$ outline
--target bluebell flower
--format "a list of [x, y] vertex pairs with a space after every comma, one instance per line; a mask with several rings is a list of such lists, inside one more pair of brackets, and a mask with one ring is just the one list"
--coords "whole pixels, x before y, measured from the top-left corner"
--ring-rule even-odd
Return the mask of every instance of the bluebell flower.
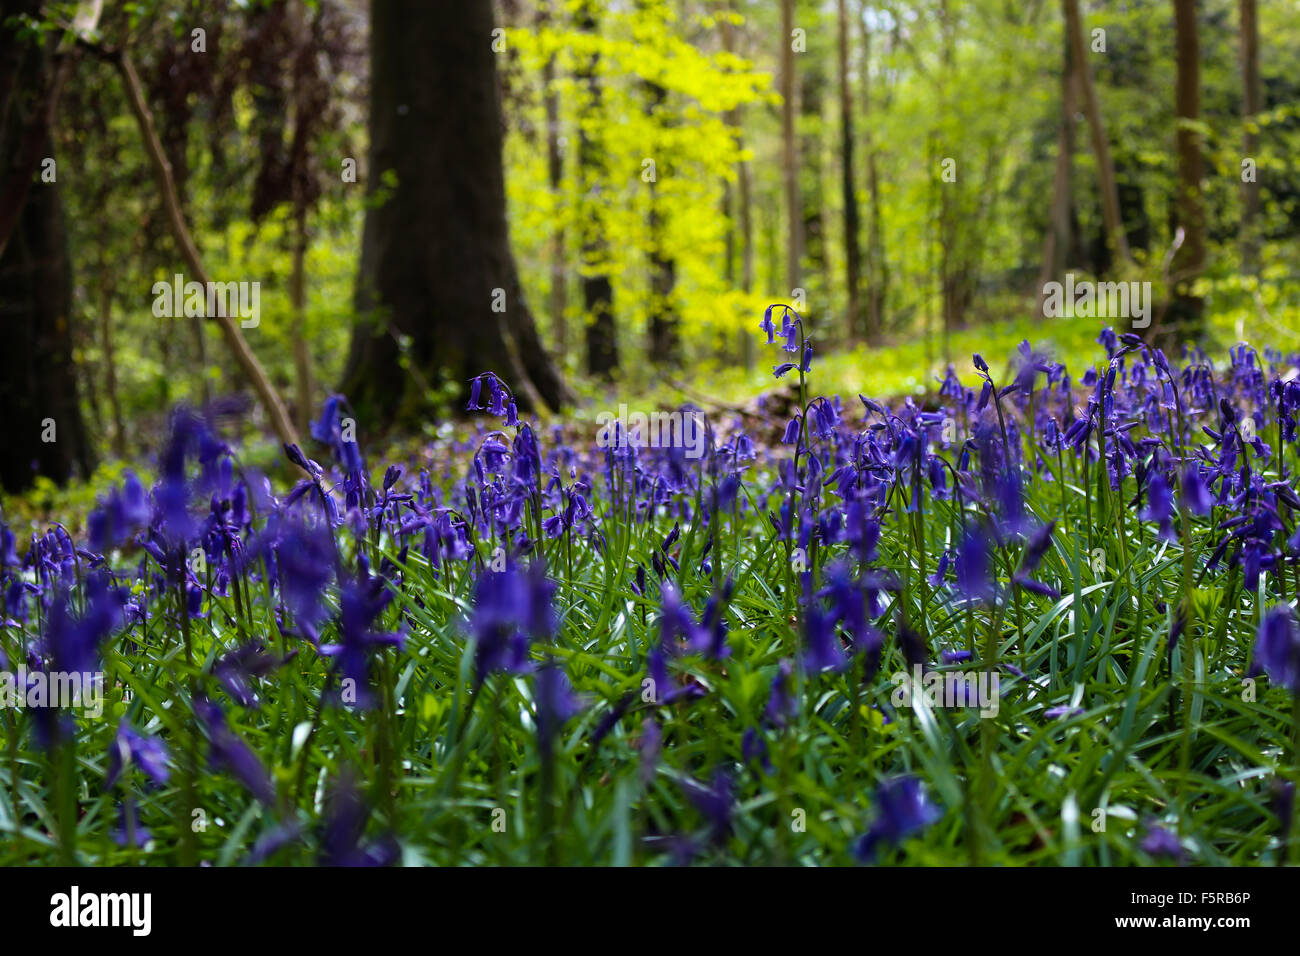
[[682, 779], [681, 786], [687, 797], [707, 822], [710, 841], [720, 844], [730, 834], [732, 813], [734, 808], [734, 786], [730, 775], [725, 769], [719, 768], [707, 786], [688, 777]]
[[743, 760], [748, 764], [758, 763], [765, 772], [771, 772], [772, 766], [766, 742], [757, 728], [751, 726], [743, 733], [741, 751]]
[[992, 545], [988, 535], [980, 528], [974, 527], [967, 530], [959, 546], [956, 562], [957, 587], [961, 594], [969, 600], [991, 602], [997, 594], [992, 576]]
[[119, 823], [110, 834], [114, 843], [121, 847], [144, 848], [153, 838], [151, 831], [140, 825], [136, 803], [133, 799], [128, 798], [119, 806]]
[[135, 764], [158, 786], [166, 785], [170, 777], [167, 748], [159, 738], [138, 733], [124, 716], [120, 723], [113, 743], [109, 748], [107, 769], [104, 784], [105, 789], [111, 788], [125, 769]]
[[224, 714], [218, 705], [202, 695], [197, 695], [193, 701], [195, 713], [209, 740], [211, 761], [214, 769], [227, 771], [256, 798], [269, 807], [275, 802], [275, 789], [270, 778], [260, 760], [251, 748], [228, 726]]
[[555, 629], [555, 614], [551, 603], [554, 587], [538, 565], [523, 571], [512, 562], [502, 572], [483, 571], [475, 581], [473, 610], [470, 623], [476, 642], [475, 659], [476, 687], [492, 672], [521, 673], [530, 670], [529, 647], [531, 640], [548, 641]]
[[403, 635], [398, 632], [380, 632], [373, 630], [376, 620], [391, 601], [392, 595], [384, 578], [370, 575], [363, 561], [357, 577], [344, 582], [341, 588], [337, 643], [321, 646], [319, 653], [334, 660], [337, 674], [344, 680], [352, 682], [356, 706], [367, 707], [374, 702], [369, 686], [371, 659], [376, 651], [386, 646], [402, 647]]
[[334, 785], [326, 801], [324, 825], [322, 829], [319, 865], [333, 867], [378, 867], [395, 865], [400, 855], [400, 847], [391, 836], [386, 835], [372, 842], [366, 840], [365, 835], [370, 809], [354, 783], [350, 772], [345, 772]]
[[1180, 841], [1176, 834], [1148, 819], [1145, 826], [1146, 832], [1139, 845], [1143, 852], [1154, 857], [1162, 857], [1175, 860], [1180, 860], [1184, 858], [1185, 854]]
[[574, 694], [568, 676], [557, 662], [552, 661], [538, 667], [534, 679], [534, 692], [537, 732], [543, 753], [548, 754], [552, 748], [554, 739], [566, 722], [582, 710], [582, 704]]
[[1271, 608], [1262, 617], [1253, 654], [1252, 674], [1264, 671], [1271, 683], [1287, 689], [1294, 695], [1300, 695], [1300, 629], [1289, 606], [1282, 605]]
[[797, 717], [799, 708], [799, 701], [794, 692], [793, 683], [793, 671], [790, 661], [782, 659], [778, 664], [777, 672], [772, 682], [765, 710], [765, 718], [776, 727], [785, 727], [787, 723]]
[[873, 861], [880, 845], [899, 845], [907, 838], [923, 830], [941, 818], [942, 812], [928, 799], [922, 782], [915, 777], [898, 777], [883, 781], [875, 792], [876, 818], [869, 830], [855, 844], [853, 852], [856, 857], [865, 862]]

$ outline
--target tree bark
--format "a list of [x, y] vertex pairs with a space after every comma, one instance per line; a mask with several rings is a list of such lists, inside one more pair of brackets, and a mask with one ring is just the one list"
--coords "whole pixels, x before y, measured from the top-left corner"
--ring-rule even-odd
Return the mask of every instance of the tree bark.
[[[729, 224], [727, 257], [729, 286], [735, 282], [733, 261], [735, 238], [738, 227], [740, 239], [740, 273], [739, 286], [744, 293], [751, 293], [754, 279], [754, 252], [751, 185], [749, 163], [741, 159], [736, 166], [737, 185], [734, 197], [729, 182], [726, 186], [726, 201]], [[751, 328], [743, 327], [738, 334], [740, 356], [746, 370], [752, 369], [754, 361], [754, 338]], [[739, 148], [743, 148], [744, 140], [741, 107], [735, 107], [727, 112], [726, 121]], [[723, 17], [721, 25], [723, 48], [728, 53], [736, 53], [736, 31], [730, 17]], [[728, 14], [737, 14], [737, 0], [728, 0]]]
[[[660, 365], [668, 365], [676, 362], [680, 354], [679, 328], [673, 305], [673, 298], [676, 280], [676, 262], [664, 250], [666, 231], [657, 190], [657, 182], [653, 181], [649, 184], [650, 192], [649, 229], [650, 235], [650, 257], [649, 349], [651, 362]], [[651, 118], [655, 118], [666, 96], [664, 88], [656, 83], [646, 83]]]
[[781, 0], [781, 18], [782, 28], [780, 66], [780, 94], [782, 98], [782, 168], [788, 232], [786, 248], [786, 275], [791, 291], [801, 285], [801, 264], [803, 247], [802, 222], [803, 213], [799, 185], [799, 158], [795, 130], [795, 70], [792, 32], [794, 28], [794, 0]]
[[844, 207], [844, 238], [846, 253], [846, 271], [845, 275], [847, 302], [846, 331], [850, 344], [860, 333], [859, 285], [861, 262], [859, 238], [860, 217], [855, 186], [853, 111], [853, 105], [849, 75], [849, 37], [848, 0], [838, 0], [838, 57], [840, 94], [842, 199]]
[[1131, 258], [1121, 215], [1113, 162], [1089, 63], [1078, 0], [1065, 0], [1066, 25], [1079, 80], [1085, 114], [1087, 118], [1098, 169], [1099, 187], [1103, 216], [1109, 244], [1115, 257], [1121, 265], [1126, 265]]
[[[804, 287], [813, 286], [824, 297], [829, 284], [827, 268], [825, 209], [823, 183], [822, 116], [828, 78], [817, 60], [809, 57], [809, 66], [799, 74], [799, 109], [802, 131], [799, 137], [799, 175], [802, 216], [801, 249], [805, 273], [803, 279]], [[808, 312], [815, 311], [810, 302]]]
[[1201, 194], [1203, 166], [1199, 134], [1193, 124], [1199, 121], [1199, 51], [1196, 0], [1174, 0], [1176, 81], [1175, 93], [1176, 148], [1178, 163], [1178, 175], [1174, 208], [1177, 225], [1183, 232], [1183, 241], [1172, 262], [1171, 281], [1174, 293], [1170, 308], [1166, 314], [1166, 324], [1179, 339], [1193, 336], [1200, 330], [1203, 314], [1203, 301], [1192, 292], [1191, 286], [1204, 267], [1206, 254], [1205, 223]]
[[[1073, 244], [1072, 229], [1072, 193], [1075, 114], [1077, 110], [1078, 62], [1072, 51], [1072, 39], [1068, 28], [1063, 42], [1062, 61], [1061, 96], [1062, 107], [1053, 182], [1052, 203], [1045, 240], [1043, 262], [1038, 284], [1039, 289], [1062, 274], [1069, 260]], [[1068, 7], [1070, 0], [1063, 0], [1063, 8]]]
[[[11, 493], [26, 489], [39, 473], [61, 484], [74, 475], [88, 476], [95, 462], [79, 404], [72, 332], [72, 276], [59, 182], [32, 182], [42, 158], [54, 156], [50, 129], [54, 116], [52, 90], [62, 84], [70, 61], [51, 46], [39, 47], [18, 39], [11, 27], [0, 21], [0, 177], [6, 196], [17, 199], [0, 254], [0, 326], [5, 332], [5, 347], [0, 352], [0, 408], [4, 409], [6, 428], [5, 454], [0, 457], [0, 486]], [[40, 2], [25, 0], [12, 13], [38, 14]]]
[[[1259, 42], [1256, 0], [1240, 0], [1240, 53], [1243, 87], [1243, 157], [1257, 161], [1258, 137], [1254, 127], [1255, 119], [1262, 108], [1262, 92], [1259, 68]], [[1256, 275], [1258, 271], [1258, 237], [1255, 231], [1259, 205], [1258, 169], [1249, 181], [1242, 181], [1242, 209], [1240, 229], [1241, 254], [1243, 271], [1249, 275]]]
[[[551, 245], [549, 306], [557, 355], [565, 356], [569, 348], [567, 318], [567, 269], [565, 231], [563, 225], [557, 223], [552, 234]], [[543, 68], [544, 101], [546, 120], [548, 182], [554, 200], [558, 202], [562, 187], [563, 171], [563, 159], [560, 146], [560, 106], [556, 83], [555, 56], [550, 56]], [[547, 26], [555, 17], [555, 7], [559, 6], [557, 0], [548, 0], [546, 4], [539, 4], [537, 20], [539, 26]]]
[[883, 328], [889, 281], [889, 269], [883, 241], [883, 228], [879, 184], [878, 151], [872, 129], [875, 101], [872, 96], [870, 71], [872, 43], [872, 32], [868, 24], [865, 6], [860, 12], [863, 51], [862, 66], [862, 109], [866, 125], [867, 176], [870, 204], [869, 240], [866, 261], [867, 287], [867, 309], [866, 332], [867, 341], [873, 345], [879, 340]]
[[[604, 175], [603, 147], [600, 140], [601, 96], [597, 54], [585, 58], [577, 72], [578, 83], [586, 89], [587, 98], [579, 133], [578, 156], [583, 194], [582, 239], [583, 266], [582, 289], [587, 323], [585, 333], [587, 370], [592, 375], [607, 379], [612, 377], [619, 364], [616, 323], [613, 311], [613, 287], [608, 271], [608, 248], [598, 202]], [[594, 37], [598, 31], [595, 2], [584, 0], [577, 18], [579, 28]]]
[[371, 0], [370, 152], [367, 189], [370, 201], [364, 227], [356, 306], [362, 317], [354, 332], [342, 386], [358, 415], [386, 424], [414, 421], [431, 407], [428, 389], [444, 372], [465, 392], [471, 377], [491, 369], [513, 387], [521, 409], [539, 401], [556, 409], [571, 397], [540, 341], [523, 295], [508, 240], [502, 154], [504, 126], [492, 44], [493, 18], [491, 0], [470, 0], [444, 5], [415, 0]]

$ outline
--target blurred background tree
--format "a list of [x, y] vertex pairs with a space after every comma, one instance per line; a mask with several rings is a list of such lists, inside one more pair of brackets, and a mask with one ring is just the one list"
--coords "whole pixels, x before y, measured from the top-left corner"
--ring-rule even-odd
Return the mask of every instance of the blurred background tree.
[[[1159, 320], [1143, 335], [1300, 349], [1300, 167], [1299, 8], [1244, 0], [887, 0], [631, 0], [467, 0], [451, 10], [413, 0], [154, 0], [103, 5], [94, 30], [78, 39], [70, 25], [97, 4], [12, 0], [0, 18], [0, 161], [0, 306], [11, 334], [0, 385], [10, 428], [2, 479], [11, 491], [42, 474], [59, 480], [150, 451], [159, 420], [176, 401], [205, 405], [229, 427], [269, 436], [275, 419], [213, 321], [153, 316], [153, 283], [191, 270], [112, 52], [130, 53], [196, 254], [214, 280], [260, 282], [261, 322], [241, 334], [299, 434], [329, 391], [346, 390], [370, 433], [416, 433], [459, 406], [470, 376], [491, 367], [541, 410], [578, 397], [720, 398], [771, 380], [752, 350], [756, 317], [770, 300], [797, 303], [848, 387], [926, 389], [972, 329], [991, 350], [1025, 332], [1066, 342], [1095, 335], [1098, 322], [1041, 319], [1042, 285], [1064, 276], [1152, 281]], [[40, 424], [55, 418], [58, 441], [42, 441]], [[907, 377], [880, 378], [907, 355]], [[56, 161], [57, 180], [42, 180], [42, 159]]]

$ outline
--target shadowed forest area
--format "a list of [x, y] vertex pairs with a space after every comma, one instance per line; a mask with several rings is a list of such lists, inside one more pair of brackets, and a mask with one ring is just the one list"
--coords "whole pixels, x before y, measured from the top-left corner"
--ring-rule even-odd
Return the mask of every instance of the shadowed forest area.
[[[0, 0], [0, 411], [0, 865], [98, 866], [858, 866], [1293, 866], [1300, 863], [1300, 492], [1300, 6], [1252, 0]], [[73, 885], [50, 925], [87, 925]]]
[[[961, 330], [1030, 326], [1068, 349], [1093, 338], [1101, 323], [1086, 314], [1044, 318], [1045, 284], [1065, 279], [1150, 283], [1138, 331], [1151, 342], [1262, 340], [1283, 350], [1296, 347], [1297, 91], [1290, 67], [1300, 52], [1300, 21], [1287, 3], [929, 3], [557, 2], [438, 5], [322, 2], [56, 4], [11, 0], [4, 13], [4, 302], [14, 337], [2, 379], [14, 437], [4, 459], [4, 488], [19, 492], [40, 475], [59, 483], [150, 447], [170, 406], [218, 402], [264, 433], [304, 434], [313, 410], [336, 389], [350, 396], [369, 433], [414, 433], [463, 403], [470, 376], [502, 369], [528, 407], [550, 411], [599, 394], [727, 400], [763, 381], [753, 342], [754, 317], [774, 300], [798, 307], [823, 348], [890, 369], [890, 345], [916, 345], [916, 356], [875, 388], [885, 393], [933, 389]], [[258, 285], [258, 324], [209, 318], [206, 282]], [[161, 309], [156, 284], [181, 282]], [[202, 308], [184, 289], [202, 282]]]

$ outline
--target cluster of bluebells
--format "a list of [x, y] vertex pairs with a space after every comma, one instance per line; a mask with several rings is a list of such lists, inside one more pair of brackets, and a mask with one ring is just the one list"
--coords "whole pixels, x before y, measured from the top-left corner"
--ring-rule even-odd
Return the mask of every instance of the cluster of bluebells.
[[[1060, 593], [1058, 524], [1027, 491], [1070, 484], [1103, 491], [1159, 540], [1201, 544], [1199, 575], [1237, 575], [1246, 590], [1284, 595], [1300, 563], [1300, 500], [1293, 489], [1300, 387], [1282, 356], [1236, 347], [1222, 370], [1193, 350], [1178, 364], [1135, 337], [1102, 333], [1106, 361], [1074, 380], [1064, 365], [1022, 344], [1000, 377], [976, 354], [974, 388], [949, 367], [932, 405], [807, 395], [814, 343], [790, 306], [773, 306], [760, 323], [768, 342], [790, 356], [772, 368], [776, 379], [798, 372], [798, 401], [791, 418], [756, 431], [752, 419], [709, 422], [705, 456], [614, 440], [598, 448], [522, 418], [510, 387], [491, 371], [471, 379], [467, 409], [488, 415], [437, 465], [389, 464], [377, 486], [355, 437], [356, 420], [343, 396], [329, 397], [311, 431], [325, 465], [295, 445], [283, 449], [298, 478], [285, 494], [244, 466], [203, 415], [180, 408], [171, 417], [152, 488], [131, 472], [88, 515], [83, 545], [59, 525], [32, 538], [21, 557], [10, 529], [0, 525], [0, 664], [41, 671], [99, 671], [114, 650], [180, 640], [194, 677], [185, 709], [204, 758], [199, 770], [232, 780], [277, 819], [250, 856], [255, 862], [315, 833], [322, 862], [391, 863], [400, 856], [390, 833], [373, 833], [372, 808], [345, 772], [337, 775], [316, 830], [304, 822], [298, 792], [240, 730], [307, 667], [325, 673], [321, 705], [369, 711], [404, 707], [394, 684], [424, 597], [407, 580], [412, 563], [467, 609], [451, 628], [472, 646], [472, 694], [492, 681], [526, 680], [543, 767], [565, 746], [594, 749], [633, 718], [643, 781], [670, 775], [695, 811], [695, 825], [649, 837], [675, 860], [689, 860], [729, 841], [740, 795], [780, 772], [771, 755], [811, 716], [813, 692], [840, 680], [873, 687], [888, 655], [927, 669], [974, 657], [969, 635], [925, 630], [903, 609], [902, 589], [923, 587], [926, 606], [991, 616]], [[583, 642], [564, 618], [575, 561], [603, 563], [627, 580], [626, 614], [644, 631], [625, 665], [651, 689], [606, 700], [575, 690], [569, 654]], [[792, 624], [801, 646], [777, 646], [764, 702], [743, 727], [742, 750], [709, 766], [673, 767], [665, 752], [666, 722], [707, 707], [714, 688], [699, 672], [723, 673], [744, 641], [763, 641]], [[173, 787], [180, 763], [160, 717], [132, 698], [108, 750], [101, 791], [117, 792], [123, 843], [146, 846], [149, 832], [130, 787]], [[880, 778], [861, 836], [845, 851], [871, 862], [945, 817], [917, 777]], [[739, 569], [731, 534], [741, 526], [769, 531], [789, 573], [766, 583], [779, 605], [762, 612], [735, 602]], [[1300, 694], [1300, 630], [1289, 608], [1280, 606], [1262, 615], [1254, 665], [1279, 687]], [[36, 741], [50, 751], [76, 743], [76, 720], [58, 711], [33, 718]], [[906, 540], [913, 527], [920, 581], [880, 547], [887, 532]], [[1182, 849], [1153, 824], [1143, 843], [1150, 854], [1177, 856]], [[1173, 642], [1186, 624], [1184, 607], [1161, 607]], [[1035, 677], [1010, 664], [984, 660], [1030, 687]], [[631, 536], [651, 542], [627, 566]], [[581, 740], [563, 733], [590, 710]], [[195, 654], [191, 631], [219, 644]], [[1044, 706], [1044, 721], [1077, 713]]]

